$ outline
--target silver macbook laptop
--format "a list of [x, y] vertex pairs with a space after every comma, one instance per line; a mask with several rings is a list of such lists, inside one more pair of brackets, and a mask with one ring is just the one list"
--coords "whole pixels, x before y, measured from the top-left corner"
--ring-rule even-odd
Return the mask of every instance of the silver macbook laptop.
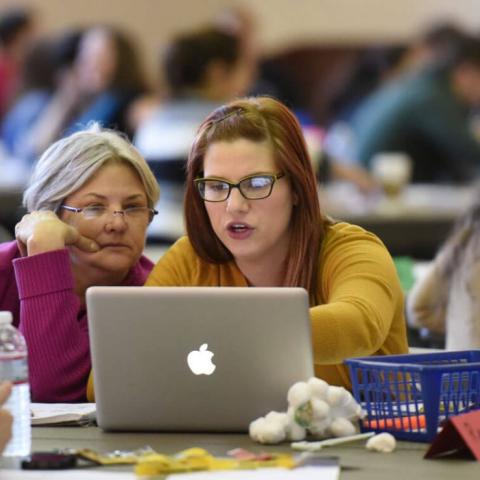
[[162, 287], [90, 287], [87, 292], [87, 304], [91, 351], [97, 407], [97, 422], [104, 430], [199, 431], [225, 432], [246, 431], [250, 422], [272, 410], [283, 411], [287, 406], [286, 395], [289, 387], [295, 382], [307, 379], [313, 375], [313, 361], [307, 291], [298, 288]]

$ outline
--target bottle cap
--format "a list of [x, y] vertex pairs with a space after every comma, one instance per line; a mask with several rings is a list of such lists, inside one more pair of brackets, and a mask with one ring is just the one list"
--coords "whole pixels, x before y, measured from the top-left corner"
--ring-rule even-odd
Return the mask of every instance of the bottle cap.
[[13, 317], [11, 312], [7, 311], [0, 311], [0, 325], [3, 324], [11, 324], [13, 320]]

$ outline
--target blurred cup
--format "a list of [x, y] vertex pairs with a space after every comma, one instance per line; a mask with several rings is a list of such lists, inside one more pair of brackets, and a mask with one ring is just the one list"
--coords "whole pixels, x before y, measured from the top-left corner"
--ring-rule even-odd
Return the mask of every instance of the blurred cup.
[[410, 158], [407, 154], [400, 152], [382, 152], [377, 154], [372, 158], [371, 165], [371, 169], [372, 175], [382, 187], [386, 195], [392, 198], [398, 196], [409, 182], [411, 177], [412, 163]]

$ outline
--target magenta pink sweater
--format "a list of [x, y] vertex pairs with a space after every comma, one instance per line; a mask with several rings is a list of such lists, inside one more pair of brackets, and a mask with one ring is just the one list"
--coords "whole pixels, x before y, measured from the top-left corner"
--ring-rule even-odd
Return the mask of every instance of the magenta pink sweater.
[[[28, 257], [21, 257], [16, 242], [0, 243], [0, 310], [8, 310], [13, 313], [15, 326], [19, 326], [27, 341], [29, 360], [29, 372], [32, 400], [38, 402], [86, 402], [86, 386], [91, 367], [86, 310], [80, 304], [80, 300], [74, 292], [74, 282], [67, 248]], [[142, 286], [153, 266], [151, 261], [142, 256], [122, 284], [128, 286]]]

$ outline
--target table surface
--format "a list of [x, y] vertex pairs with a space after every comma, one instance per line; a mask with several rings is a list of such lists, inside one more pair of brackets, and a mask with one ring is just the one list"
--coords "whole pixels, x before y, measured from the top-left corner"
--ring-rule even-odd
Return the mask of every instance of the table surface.
[[[160, 453], [172, 454], [190, 447], [201, 447], [216, 455], [225, 455], [227, 451], [233, 448], [240, 447], [255, 451], [280, 452], [291, 452], [289, 445], [265, 446], [252, 442], [247, 435], [238, 434], [140, 433], [107, 433], [96, 427], [33, 427], [33, 451], [47, 451], [60, 448], [88, 448], [101, 452], [126, 449], [131, 450], [148, 445]], [[472, 460], [446, 459], [438, 460], [424, 460], [423, 456], [427, 448], [427, 444], [406, 442], [398, 442], [396, 450], [390, 454], [375, 453], [366, 450], [364, 441], [352, 444], [325, 448], [319, 455], [326, 456], [338, 456], [341, 466], [341, 479], [369, 480], [384, 479], [450, 479], [454, 478], [469, 479], [479, 479], [480, 467], [479, 463]], [[134, 467], [120, 467], [120, 469], [131, 469]]]
[[366, 196], [362, 194], [351, 184], [340, 182], [334, 182], [321, 188], [318, 193], [323, 209], [332, 216], [350, 220], [392, 222], [401, 220], [408, 221], [422, 220], [426, 221], [433, 220], [451, 220], [456, 218], [468, 208], [475, 199], [476, 193], [475, 187], [471, 186], [438, 185], [434, 184], [412, 184], [407, 186], [404, 191], [394, 198], [390, 198], [380, 194]]

